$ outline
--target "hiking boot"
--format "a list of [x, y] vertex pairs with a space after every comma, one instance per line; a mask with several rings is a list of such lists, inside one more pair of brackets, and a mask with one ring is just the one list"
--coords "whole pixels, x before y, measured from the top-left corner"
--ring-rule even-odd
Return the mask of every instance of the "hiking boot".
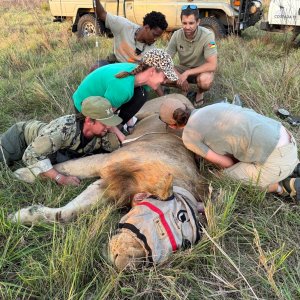
[[281, 187], [282, 185], [283, 191], [283, 197], [285, 193], [286, 194], [289, 194], [290, 197], [297, 200], [298, 201], [300, 201], [300, 179], [299, 177], [295, 178], [288, 177], [280, 182]]
[[293, 169], [293, 173], [288, 177], [297, 178], [295, 177], [300, 177], [300, 163], [298, 163], [294, 170]]

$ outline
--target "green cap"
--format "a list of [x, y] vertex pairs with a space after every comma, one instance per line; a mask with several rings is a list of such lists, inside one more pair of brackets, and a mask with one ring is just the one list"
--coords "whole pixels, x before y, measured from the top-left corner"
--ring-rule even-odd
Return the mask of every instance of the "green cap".
[[108, 126], [115, 126], [119, 125], [122, 121], [122, 119], [116, 115], [114, 113], [111, 105], [109, 101], [102, 97], [98, 96], [91, 96], [87, 98], [82, 102], [82, 111], [81, 111], [84, 116], [89, 117], [98, 121]]

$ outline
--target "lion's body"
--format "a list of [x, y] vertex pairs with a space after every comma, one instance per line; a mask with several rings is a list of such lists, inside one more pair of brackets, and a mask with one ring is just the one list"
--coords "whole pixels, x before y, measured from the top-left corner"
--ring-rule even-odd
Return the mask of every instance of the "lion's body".
[[[169, 190], [173, 179], [173, 184], [189, 190], [195, 197], [199, 201], [204, 193], [204, 187], [195, 162], [194, 155], [185, 148], [180, 138], [175, 131], [168, 129], [164, 123], [159, 120], [158, 113], [161, 102], [165, 99], [165, 96], [147, 102], [137, 116], [139, 120], [133, 134], [129, 136], [131, 141], [112, 153], [104, 154], [99, 154], [65, 162], [54, 166], [59, 172], [69, 175], [77, 176], [80, 178], [101, 177], [101, 179], [92, 184], [82, 193], [62, 208], [47, 208], [41, 205], [35, 209], [29, 208], [22, 209], [11, 217], [27, 224], [38, 222], [42, 220], [50, 222], [57, 221], [69, 221], [79, 213], [89, 210], [97, 201], [106, 199], [114, 200], [121, 205], [129, 205], [131, 198], [135, 193], [146, 192], [156, 195], [162, 199], [166, 198], [170, 192]], [[35, 178], [30, 177], [25, 168], [16, 171], [16, 176], [26, 181], [34, 181]], [[184, 96], [175, 94], [167, 97], [176, 97], [189, 106], [192, 104]]]

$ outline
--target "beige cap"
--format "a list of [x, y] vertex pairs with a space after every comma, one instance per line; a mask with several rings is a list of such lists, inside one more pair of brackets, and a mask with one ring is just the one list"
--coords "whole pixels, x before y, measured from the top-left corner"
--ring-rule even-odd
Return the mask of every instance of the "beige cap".
[[174, 119], [173, 118], [173, 114], [176, 109], [181, 108], [184, 110], [186, 109], [186, 105], [184, 104], [179, 100], [175, 98], [168, 98], [161, 104], [160, 109], [160, 119], [167, 124], [171, 125], [175, 125], [176, 123]]
[[122, 119], [116, 115], [114, 113], [111, 105], [109, 101], [106, 99], [102, 97], [98, 96], [91, 96], [87, 98], [82, 102], [82, 114], [87, 117], [89, 117], [98, 121], [108, 126], [115, 126], [119, 125], [122, 121]]

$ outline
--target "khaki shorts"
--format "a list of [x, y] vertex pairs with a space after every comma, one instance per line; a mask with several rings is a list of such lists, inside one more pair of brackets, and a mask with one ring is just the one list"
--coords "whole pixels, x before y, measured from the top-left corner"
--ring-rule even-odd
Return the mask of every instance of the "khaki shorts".
[[224, 169], [224, 174], [232, 178], [248, 183], [256, 184], [261, 187], [264, 188], [268, 187], [271, 184], [277, 183], [286, 178], [291, 174], [298, 163], [297, 147], [295, 139], [291, 135], [291, 142], [287, 145], [276, 148], [274, 150], [268, 158], [265, 163], [261, 164], [255, 163], [246, 163], [240, 162], [225, 170]]
[[[190, 69], [191, 69], [191, 68], [181, 65], [176, 65], [175, 67], [177, 71], [181, 74], [186, 71]], [[197, 77], [199, 74], [197, 75], [192, 75], [188, 77], [187, 81], [192, 84], [197, 84]], [[211, 80], [212, 82], [214, 78], [214, 72], [204, 72], [207, 73], [208, 73], [212, 75]], [[203, 74], [204, 74], [204, 73], [200, 73]]]
[[[180, 65], [176, 65], [175, 67], [177, 71], [181, 74], [187, 70], [191, 69], [191, 68], [184, 66]], [[193, 76], [189, 76], [187, 80], [189, 83], [196, 84], [197, 82], [197, 76], [195, 75], [191, 75]]]

